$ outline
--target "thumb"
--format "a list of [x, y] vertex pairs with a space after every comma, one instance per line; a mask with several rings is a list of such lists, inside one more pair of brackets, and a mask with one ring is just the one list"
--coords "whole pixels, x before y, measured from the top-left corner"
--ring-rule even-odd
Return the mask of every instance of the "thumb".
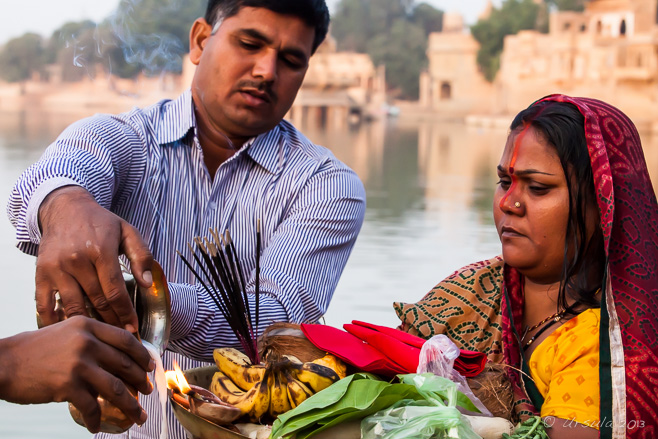
[[120, 250], [129, 259], [132, 273], [139, 284], [144, 287], [148, 287], [152, 285], [152, 275], [151, 271], [153, 266], [153, 256], [138, 230], [126, 222], [122, 220], [121, 233], [121, 239]]

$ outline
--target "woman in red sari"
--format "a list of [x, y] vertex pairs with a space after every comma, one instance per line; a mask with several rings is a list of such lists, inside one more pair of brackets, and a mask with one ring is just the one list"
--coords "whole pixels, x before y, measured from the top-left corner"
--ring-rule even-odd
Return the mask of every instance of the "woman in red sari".
[[423, 300], [415, 304], [394, 304], [406, 330], [427, 337], [444, 332], [461, 348], [485, 351], [492, 361], [506, 363], [515, 393], [515, 410], [518, 415], [540, 414], [550, 425], [550, 438], [570, 437], [633, 438], [658, 438], [658, 354], [658, 205], [648, 174], [637, 130], [627, 116], [615, 108], [598, 100], [551, 95], [536, 102], [515, 117], [498, 169], [500, 181], [494, 199], [494, 216], [504, 255], [463, 268], [436, 286]]

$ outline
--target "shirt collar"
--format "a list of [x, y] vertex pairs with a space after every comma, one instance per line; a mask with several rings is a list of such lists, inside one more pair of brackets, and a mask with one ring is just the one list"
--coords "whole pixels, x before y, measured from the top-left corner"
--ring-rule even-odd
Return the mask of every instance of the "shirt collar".
[[[185, 137], [191, 129], [196, 128], [196, 120], [191, 90], [188, 89], [175, 100], [165, 103], [161, 108], [161, 121], [156, 130], [157, 138], [160, 145], [172, 143]], [[283, 156], [283, 152], [287, 146], [285, 123], [281, 122], [271, 130], [261, 134], [247, 141], [236, 155], [246, 153], [258, 164], [271, 173], [276, 173]]]
[[172, 143], [181, 139], [186, 136], [189, 131], [196, 126], [196, 121], [191, 91], [188, 89], [175, 100], [167, 102], [160, 107], [160, 122], [156, 128], [156, 133], [158, 144], [162, 145]]
[[271, 130], [262, 134], [247, 142], [248, 148], [247, 153], [254, 161], [269, 172], [274, 174], [282, 164], [281, 162], [284, 156], [284, 152], [288, 145], [282, 124], [281, 122]]

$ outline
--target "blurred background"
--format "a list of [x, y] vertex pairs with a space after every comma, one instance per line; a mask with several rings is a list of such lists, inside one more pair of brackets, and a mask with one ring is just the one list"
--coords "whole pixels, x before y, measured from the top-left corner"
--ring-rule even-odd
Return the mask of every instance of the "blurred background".
[[[364, 226], [325, 318], [327, 323], [336, 327], [355, 319], [396, 327], [392, 301], [416, 301], [444, 277], [464, 265], [499, 254], [500, 248], [491, 213], [497, 165], [512, 117], [536, 99], [555, 92], [600, 98], [618, 106], [632, 118], [640, 132], [653, 185], [658, 180], [658, 0], [505, 0], [497, 1], [329, 0], [332, 17], [331, 34], [312, 59], [306, 79], [288, 116], [312, 141], [324, 145], [359, 174], [367, 190], [368, 204]], [[98, 112], [116, 113], [177, 96], [189, 86], [194, 70], [186, 57], [190, 24], [206, 10], [204, 0], [76, 0], [17, 2], [0, 0], [0, 199], [6, 200], [16, 179], [70, 123]], [[13, 229], [7, 220], [0, 221], [0, 273], [6, 281], [0, 291], [0, 338], [34, 328], [34, 259], [16, 250]], [[0, 402], [0, 438], [85, 438], [91, 435], [71, 421], [66, 404], [20, 406]]]

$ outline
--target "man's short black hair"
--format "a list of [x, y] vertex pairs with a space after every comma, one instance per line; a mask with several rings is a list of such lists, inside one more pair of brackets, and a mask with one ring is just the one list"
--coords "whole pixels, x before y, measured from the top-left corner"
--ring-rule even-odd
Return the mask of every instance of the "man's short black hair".
[[265, 8], [277, 13], [285, 15], [292, 15], [300, 18], [307, 24], [315, 29], [315, 36], [312, 50], [313, 54], [317, 48], [324, 40], [327, 35], [330, 17], [328, 9], [325, 0], [209, 0], [204, 20], [214, 27], [218, 21], [234, 16], [244, 7]]

